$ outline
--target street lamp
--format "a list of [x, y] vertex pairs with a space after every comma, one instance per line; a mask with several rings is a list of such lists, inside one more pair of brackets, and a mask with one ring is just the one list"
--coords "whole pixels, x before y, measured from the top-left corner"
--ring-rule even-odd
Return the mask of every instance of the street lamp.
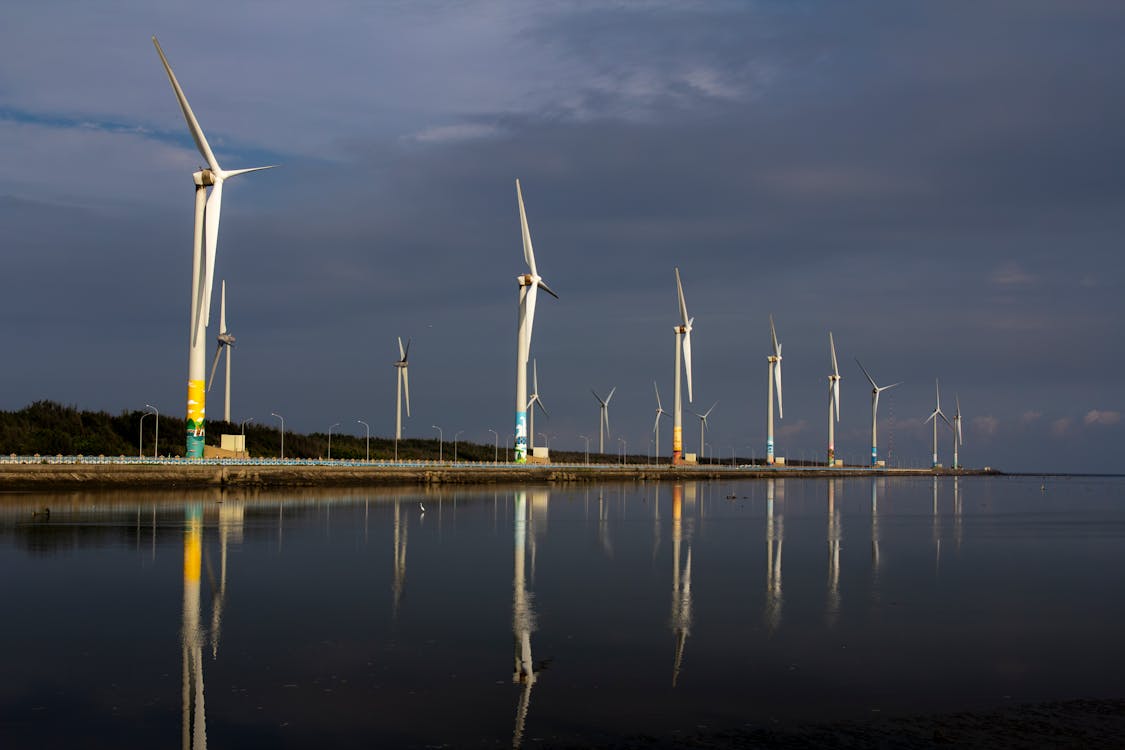
[[588, 465], [589, 463], [589, 442], [590, 438], [584, 435], [580, 435], [578, 436], [586, 441], [585, 458], [585, 464]]
[[627, 447], [627, 444], [624, 438], [619, 437], [618, 440], [622, 445], [621, 459], [619, 463], [623, 465], [624, 461], [625, 452]]
[[439, 432], [439, 463], [443, 463], [443, 433], [442, 428], [436, 425], [432, 425], [432, 428]]
[[145, 411], [142, 415], [140, 420], [140, 424], [138, 444], [138, 457], [143, 459], [143, 421], [145, 417], [152, 415], [152, 412]]
[[453, 460], [455, 464], [457, 461], [457, 452], [458, 436], [464, 432], [464, 429], [455, 433], [454, 444], [455, 451], [454, 454], [454, 458]]
[[369, 449], [369, 441], [370, 437], [369, 430], [369, 424], [362, 420], [357, 420], [357, 423], [363, 424], [365, 426], [366, 434], [366, 456], [365, 461], [370, 462]]
[[[248, 456], [249, 456], [248, 452], [246, 448], [245, 437], [245, 425], [249, 422], [255, 421], [253, 417], [242, 420], [240, 424], [242, 439], [242, 451]], [[229, 358], [229, 351], [228, 356]]]
[[271, 416], [277, 417], [281, 421], [280, 444], [280, 459], [283, 460], [285, 456], [284, 451], [284, 432], [285, 434], [284, 420], [283, 416], [277, 413], [271, 412]]
[[340, 425], [340, 423], [335, 423], [329, 427], [328, 434], [328, 454], [327, 456], [328, 460], [331, 460], [331, 444], [332, 430]]
[[494, 465], [498, 463], [498, 433], [493, 429], [489, 427], [488, 431], [493, 433], [494, 437]]
[[155, 426], [154, 449], [154, 459], [158, 457], [159, 437], [159, 410], [155, 407], [146, 403], [146, 407], [152, 409], [155, 414], [155, 420], [156, 426]]

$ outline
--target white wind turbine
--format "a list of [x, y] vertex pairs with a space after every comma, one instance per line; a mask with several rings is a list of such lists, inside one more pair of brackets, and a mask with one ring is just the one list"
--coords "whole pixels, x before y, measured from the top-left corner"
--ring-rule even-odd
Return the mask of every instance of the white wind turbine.
[[[195, 211], [193, 245], [193, 263], [189, 347], [189, 369], [186, 428], [186, 457], [191, 458], [203, 458], [205, 435], [205, 331], [208, 324], [216, 258], [223, 185], [225, 180], [238, 175], [270, 168], [263, 167], [235, 170], [223, 170], [218, 163], [194, 114], [157, 40], [154, 36], [153, 41], [169, 79], [197, 148], [206, 161], [208, 166], [192, 174], [195, 185]], [[211, 190], [209, 197], [205, 190], [209, 186]]]
[[690, 334], [692, 330], [694, 318], [689, 317], [686, 306], [678, 266], [675, 273], [681, 321], [680, 325], [674, 326], [676, 341], [673, 417], [673, 464], [679, 464], [683, 461], [681, 370], [681, 355], [686, 373], [689, 404], [692, 400], [691, 355]]
[[781, 372], [781, 345], [778, 341], [772, 315], [770, 315], [770, 325], [773, 353], [768, 356], [768, 371], [767, 424], [767, 465], [775, 464], [774, 449], [774, 390], [776, 386], [778, 418], [783, 419], [782, 381]]
[[834, 433], [835, 423], [839, 421], [840, 376], [838, 368], [837, 360], [832, 333], [829, 333], [831, 356], [833, 371], [828, 377], [829, 385], [828, 445], [828, 467], [835, 467]]
[[669, 415], [663, 410], [656, 382], [654, 380], [654, 390], [656, 397], [657, 406], [653, 430], [655, 437], [655, 455], [659, 458], [660, 454], [659, 449], [659, 421], [661, 416], [668, 417]]
[[220, 330], [217, 339], [217, 348], [208, 384], [207, 391], [209, 392], [213, 384], [220, 358], [226, 352], [225, 382], [224, 421], [230, 424], [231, 418], [230, 402], [231, 382], [231, 355], [235, 337], [229, 333], [226, 323], [225, 308], [225, 279], [221, 285]]
[[710, 414], [717, 405], [717, 400], [707, 411], [702, 414], [691, 412], [700, 419], [700, 439], [699, 458], [704, 458], [704, 433], [708, 418]]
[[604, 400], [592, 389], [591, 390], [594, 396], [600, 404], [599, 423], [599, 453], [604, 455], [604, 438], [609, 432], [608, 405], [616, 389], [615, 385]]
[[962, 417], [960, 412], [959, 397], [955, 396], [956, 404], [956, 412], [953, 420], [954, 432], [953, 455], [953, 462], [952, 466], [955, 470], [961, 468], [959, 461], [959, 446], [963, 444], [962, 429]]
[[878, 386], [870, 375], [862, 365], [857, 358], [856, 360], [864, 374], [872, 385], [872, 417], [871, 440], [871, 466], [877, 465], [877, 410], [879, 399], [879, 394], [884, 391], [897, 386], [902, 382], [895, 383], [887, 386]]
[[526, 372], [528, 363], [537, 294], [539, 287], [558, 300], [558, 295], [549, 288], [538, 274], [519, 181], [517, 178], [516, 183], [524, 256], [530, 272], [517, 277], [519, 288], [519, 317], [517, 347], [517, 374], [514, 460], [518, 463], [526, 463], [527, 445], [527, 415], [528, 401]]
[[397, 337], [400, 358], [394, 362], [394, 366], [397, 370], [396, 409], [395, 441], [402, 440], [402, 415], [403, 397], [405, 393], [406, 417], [410, 418], [410, 406], [408, 372], [408, 355], [411, 341], [409, 339], [404, 347], [401, 337]]
[[537, 363], [534, 359], [532, 362], [533, 367], [532, 392], [529, 397], [527, 407], [529, 415], [529, 428], [528, 443], [529, 449], [534, 449], [534, 437], [535, 433], [534, 422], [534, 416], [536, 405], [544, 415], [550, 417], [538, 393], [537, 376]]
[[938, 382], [935, 378], [935, 384], [936, 404], [934, 409], [924, 422], [927, 423], [933, 420], [933, 444], [932, 467], [937, 469], [938, 463], [937, 431], [938, 423], [937, 417], [940, 417], [952, 429], [954, 429], [952, 425], [942, 411], [940, 405], [940, 391]]

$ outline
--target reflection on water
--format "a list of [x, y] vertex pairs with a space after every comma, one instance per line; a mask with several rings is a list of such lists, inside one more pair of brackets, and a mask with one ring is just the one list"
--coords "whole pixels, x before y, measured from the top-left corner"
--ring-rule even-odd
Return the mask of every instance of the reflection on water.
[[[696, 482], [446, 491], [442, 489], [169, 495], [16, 495], [0, 506], [0, 590], [13, 643], [0, 686], [0, 720], [6, 747], [83, 745], [80, 726], [113, 747], [163, 747], [179, 732], [183, 748], [216, 746], [524, 746], [540, 740], [577, 743], [624, 734], [673, 735], [704, 723], [713, 728], [983, 707], [1016, 701], [1125, 694], [1125, 657], [1116, 646], [1125, 620], [1125, 480], [1058, 480], [1048, 496], [1032, 481], [965, 478], [767, 481], [717, 486]], [[552, 655], [550, 680], [532, 695], [545, 666], [544, 653]], [[179, 685], [173, 653], [177, 628], [181, 649]], [[512, 679], [495, 671], [511, 657]], [[763, 551], [766, 564], [765, 597], [760, 593]], [[182, 578], [182, 601], [173, 594], [176, 577]], [[411, 583], [406, 597], [408, 539]], [[782, 548], [787, 551], [783, 599]]]

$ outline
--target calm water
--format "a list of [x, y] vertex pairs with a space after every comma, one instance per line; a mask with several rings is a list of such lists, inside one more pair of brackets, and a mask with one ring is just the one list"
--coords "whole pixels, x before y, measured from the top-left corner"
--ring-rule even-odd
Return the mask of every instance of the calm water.
[[382, 490], [242, 495], [0, 495], [0, 596], [5, 648], [0, 683], [1, 747], [332, 747], [533, 746], [541, 740], [587, 742], [623, 734], [673, 735], [680, 732], [891, 714], [986, 708], [1056, 698], [1125, 696], [1125, 479], [969, 479], [804, 480], [391, 493]]

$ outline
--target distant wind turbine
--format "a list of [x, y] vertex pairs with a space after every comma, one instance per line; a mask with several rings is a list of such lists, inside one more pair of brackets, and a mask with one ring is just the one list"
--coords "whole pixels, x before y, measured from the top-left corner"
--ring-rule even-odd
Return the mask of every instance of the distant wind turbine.
[[549, 288], [538, 274], [519, 179], [516, 183], [524, 255], [530, 272], [518, 276], [519, 292], [519, 317], [517, 347], [517, 378], [514, 461], [518, 463], [526, 463], [527, 447], [527, 414], [528, 402], [526, 373], [529, 356], [537, 295], [540, 288], [557, 299], [558, 295]]
[[220, 357], [225, 353], [226, 357], [224, 413], [224, 421], [230, 424], [231, 418], [230, 398], [231, 390], [231, 355], [235, 337], [229, 333], [226, 322], [225, 305], [225, 279], [221, 285], [220, 329], [217, 339], [218, 343], [207, 389], [208, 393], [212, 387]]
[[654, 390], [656, 397], [657, 407], [656, 411], [653, 431], [655, 436], [655, 455], [659, 458], [660, 454], [659, 449], [659, 421], [661, 416], [668, 417], [669, 415], [663, 410], [656, 382], [654, 380]]
[[675, 273], [681, 323], [674, 327], [676, 342], [673, 417], [673, 464], [680, 464], [683, 460], [681, 368], [681, 355], [686, 373], [689, 404], [692, 400], [692, 379], [690, 334], [692, 330], [694, 318], [689, 317], [686, 306], [678, 266]]
[[782, 381], [781, 372], [781, 345], [778, 340], [772, 315], [770, 315], [770, 327], [773, 352], [768, 358], [767, 435], [767, 464], [772, 466], [775, 462], [774, 445], [774, 390], [776, 386], [778, 418], [783, 419]]
[[839, 421], [840, 377], [832, 333], [829, 331], [830, 348], [833, 371], [828, 377], [829, 385], [828, 445], [828, 467], [835, 467], [834, 433], [835, 423]]
[[406, 417], [410, 418], [410, 406], [408, 372], [408, 356], [411, 341], [409, 339], [404, 347], [401, 337], [397, 338], [400, 356], [393, 365], [397, 370], [396, 419], [395, 432], [395, 441], [402, 440], [402, 415], [403, 397], [405, 393]]
[[938, 452], [937, 433], [938, 421], [937, 417], [940, 417], [951, 429], [955, 429], [941, 410], [940, 403], [940, 391], [938, 382], [935, 378], [935, 385], [936, 403], [935, 408], [923, 423], [933, 422], [933, 443], [932, 466], [935, 469], [938, 465]]
[[963, 444], [962, 427], [962, 418], [959, 403], [959, 397], [955, 396], [956, 406], [956, 412], [953, 419], [954, 431], [953, 456], [953, 468], [957, 469], [961, 468], [959, 461], [959, 446]]
[[532, 385], [532, 392], [529, 398], [527, 406], [529, 417], [529, 428], [528, 443], [529, 449], [534, 449], [534, 438], [535, 432], [534, 421], [534, 417], [536, 406], [544, 415], [550, 417], [538, 393], [537, 376], [537, 362], [532, 359], [532, 368], [533, 372]]
[[604, 455], [604, 438], [609, 432], [608, 405], [616, 389], [615, 385], [604, 400], [595, 391], [591, 390], [594, 396], [600, 404], [599, 423], [599, 453]]
[[901, 382], [896, 383], [886, 386], [879, 387], [857, 358], [856, 361], [872, 386], [872, 417], [871, 440], [871, 466], [877, 465], [877, 411], [880, 393], [891, 388], [898, 386]]
[[[222, 170], [155, 36], [153, 41], [169, 79], [197, 148], [206, 161], [208, 166], [192, 174], [195, 185], [195, 213], [193, 247], [193, 263], [189, 347], [189, 368], [186, 429], [186, 457], [191, 458], [202, 458], [204, 454], [205, 436], [205, 331], [208, 324], [216, 258], [223, 184], [226, 179], [239, 175], [273, 167], [260, 167], [236, 170]], [[209, 197], [205, 190], [209, 186], [211, 190]]]
[[691, 412], [700, 419], [700, 440], [699, 457], [703, 459], [704, 453], [704, 433], [708, 418], [710, 414], [717, 405], [717, 400], [707, 411], [702, 414]]

